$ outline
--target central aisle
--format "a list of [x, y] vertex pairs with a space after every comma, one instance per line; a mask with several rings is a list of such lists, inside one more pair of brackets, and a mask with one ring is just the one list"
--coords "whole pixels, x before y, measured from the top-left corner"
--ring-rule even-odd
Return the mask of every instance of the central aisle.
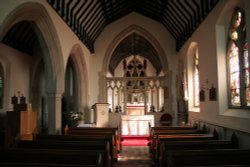
[[122, 146], [122, 150], [120, 154], [118, 159], [118, 163], [115, 164], [115, 167], [152, 167], [152, 163], [149, 151], [148, 146]]

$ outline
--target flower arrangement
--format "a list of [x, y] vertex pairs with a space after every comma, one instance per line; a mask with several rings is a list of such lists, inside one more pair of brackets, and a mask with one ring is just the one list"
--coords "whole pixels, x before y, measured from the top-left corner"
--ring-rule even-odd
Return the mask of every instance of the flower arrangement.
[[81, 121], [83, 118], [83, 113], [82, 112], [78, 112], [73, 111], [69, 112], [69, 118], [68, 116], [69, 120], [70, 123], [68, 123], [72, 126], [77, 126], [80, 120]]
[[71, 111], [70, 113], [70, 117], [71, 121], [80, 121], [82, 119], [83, 115], [83, 113], [81, 112], [77, 112]]

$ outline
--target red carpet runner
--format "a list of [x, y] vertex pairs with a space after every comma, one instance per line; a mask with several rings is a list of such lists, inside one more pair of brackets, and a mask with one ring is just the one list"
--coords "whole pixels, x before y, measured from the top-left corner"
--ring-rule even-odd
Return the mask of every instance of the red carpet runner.
[[148, 136], [122, 136], [123, 141], [122, 142], [122, 146], [147, 146], [148, 142]]

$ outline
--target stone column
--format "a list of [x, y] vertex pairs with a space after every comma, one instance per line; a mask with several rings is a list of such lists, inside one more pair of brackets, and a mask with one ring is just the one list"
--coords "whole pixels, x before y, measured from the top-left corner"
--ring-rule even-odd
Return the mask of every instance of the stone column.
[[173, 99], [176, 97], [173, 97], [173, 93], [175, 90], [173, 89], [172, 82], [172, 76], [173, 78], [172, 72], [168, 71], [165, 77], [164, 84], [164, 89], [165, 87], [164, 94], [164, 112], [170, 113], [174, 118], [173, 108], [172, 107], [173, 103], [172, 105]]
[[60, 93], [48, 92], [48, 116], [48, 133], [51, 134], [61, 134], [61, 132], [62, 126], [61, 128], [62, 120], [61, 103], [62, 94]]

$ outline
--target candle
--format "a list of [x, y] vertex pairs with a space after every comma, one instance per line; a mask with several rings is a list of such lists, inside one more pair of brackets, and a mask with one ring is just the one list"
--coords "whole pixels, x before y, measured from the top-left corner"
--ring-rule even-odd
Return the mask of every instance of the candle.
[[17, 103], [17, 96], [15, 95], [13, 96], [12, 96], [11, 100], [11, 104], [16, 105]]
[[26, 102], [26, 98], [22, 95], [20, 98], [20, 102], [21, 104], [25, 104]]

